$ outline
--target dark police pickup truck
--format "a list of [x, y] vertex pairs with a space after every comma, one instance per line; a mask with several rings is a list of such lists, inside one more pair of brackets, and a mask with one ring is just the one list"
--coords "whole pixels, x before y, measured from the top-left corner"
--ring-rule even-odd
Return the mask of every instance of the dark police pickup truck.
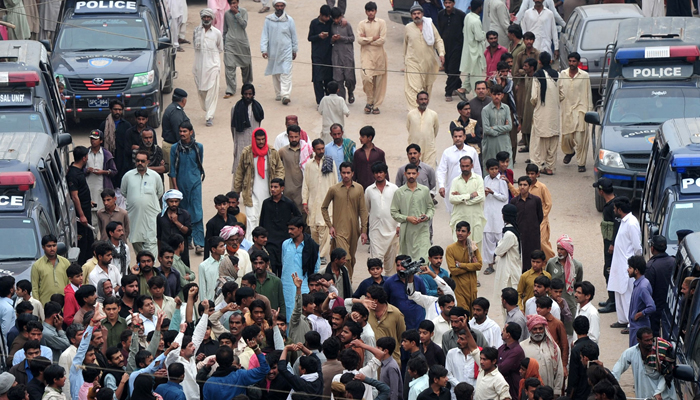
[[118, 0], [81, 1], [67, 0], [64, 9], [64, 18], [53, 44], [52, 63], [57, 78], [65, 85], [66, 114], [77, 123], [81, 118], [104, 118], [109, 112], [108, 105], [111, 100], [119, 99], [125, 103], [125, 116], [130, 116], [137, 110], [146, 110], [150, 114], [149, 123], [157, 128], [160, 124], [163, 107], [163, 94], [171, 93], [173, 86], [175, 49], [171, 45], [172, 39], [165, 10], [159, 0], [142, 0], [138, 1]]
[[[603, 101], [596, 111], [586, 113], [586, 121], [599, 126], [593, 127], [592, 142], [595, 160], [594, 164], [595, 178], [607, 177], [613, 181], [615, 193], [639, 200], [645, 185], [647, 167], [652, 145], [659, 127], [664, 121], [674, 118], [700, 117], [700, 50], [697, 46], [700, 36], [700, 20], [693, 18], [666, 17], [662, 18], [639, 18], [620, 21], [616, 42], [609, 46], [606, 56], [610, 66], [603, 95]], [[604, 200], [596, 193], [595, 201], [598, 211], [602, 211]]]

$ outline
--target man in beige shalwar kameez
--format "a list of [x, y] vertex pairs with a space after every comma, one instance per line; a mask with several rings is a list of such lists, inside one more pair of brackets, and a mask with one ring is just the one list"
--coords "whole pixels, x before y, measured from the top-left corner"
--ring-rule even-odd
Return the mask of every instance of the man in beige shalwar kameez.
[[564, 96], [560, 106], [561, 110], [561, 125], [562, 139], [561, 146], [565, 156], [563, 162], [567, 165], [575, 154], [579, 172], [585, 172], [586, 158], [590, 139], [588, 135], [587, 125], [584, 120], [585, 113], [593, 109], [591, 89], [589, 74], [578, 68], [580, 56], [577, 52], [573, 52], [568, 55], [569, 68], [561, 72], [559, 80], [559, 85], [562, 89]]
[[[405, 94], [409, 110], [417, 108], [416, 95], [421, 91], [426, 91], [429, 95], [432, 90], [432, 86], [437, 76], [440, 65], [444, 64], [444, 56], [445, 52], [443, 41], [431, 19], [423, 17], [423, 8], [416, 2], [410, 9], [413, 22], [406, 25], [404, 38], [405, 84]], [[440, 64], [434, 55], [437, 51]]]
[[206, 8], [199, 12], [202, 23], [195, 28], [193, 38], [193, 45], [195, 52], [193, 71], [194, 80], [198, 91], [198, 95], [202, 109], [205, 113], [206, 126], [212, 126], [214, 115], [218, 101], [219, 81], [221, 66], [220, 53], [224, 52], [223, 37], [221, 31], [212, 25], [215, 14], [213, 10]]
[[438, 115], [435, 111], [428, 109], [429, 99], [427, 92], [420, 91], [416, 97], [417, 108], [410, 110], [407, 116], [408, 144], [415, 144], [419, 145], [422, 151], [422, 158], [424, 162], [434, 168], [436, 165], [436, 138], [439, 131], [439, 120]]
[[[313, 159], [306, 163], [304, 171], [304, 179], [302, 187], [302, 205], [304, 213], [308, 216], [307, 223], [311, 232], [311, 237], [320, 245], [319, 254], [321, 258], [330, 261], [330, 241], [329, 228], [326, 224], [323, 216], [321, 212], [321, 206], [330, 188], [334, 185], [338, 183], [338, 176], [336, 164], [331, 157], [325, 155], [325, 144], [321, 139], [317, 139], [312, 142], [314, 154]], [[329, 209], [329, 215], [332, 219], [332, 213]]]
[[376, 4], [368, 2], [365, 6], [365, 12], [368, 18], [362, 21], [358, 24], [357, 39], [360, 45], [361, 67], [362, 68], [360, 72], [364, 91], [367, 97], [366, 105], [364, 110], [366, 114], [372, 113], [377, 114], [381, 113], [378, 106], [382, 104], [386, 93], [387, 81], [387, 57], [384, 47], [387, 32], [386, 23], [384, 20], [376, 18], [377, 9]]

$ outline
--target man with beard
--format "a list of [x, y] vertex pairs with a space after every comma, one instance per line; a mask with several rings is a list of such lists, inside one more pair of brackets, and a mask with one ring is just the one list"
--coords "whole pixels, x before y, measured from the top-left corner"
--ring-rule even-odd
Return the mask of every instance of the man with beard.
[[89, 284], [87, 285], [82, 285], [75, 294], [76, 301], [77, 301], [80, 308], [76, 313], [74, 317], [73, 322], [79, 324], [84, 324], [84, 316], [89, 312], [95, 310], [95, 305], [97, 301], [97, 295], [95, 286]]
[[466, 14], [455, 7], [455, 0], [447, 0], [443, 2], [445, 9], [438, 12], [437, 23], [438, 32], [445, 42], [445, 55], [444, 72], [448, 75], [445, 90], [445, 100], [450, 102], [457, 89], [461, 88], [462, 82], [459, 75], [459, 62], [460, 64], [464, 37], [463, 32], [464, 21]]
[[[641, 232], [639, 222], [636, 217], [632, 214], [632, 206], [630, 201], [627, 197], [621, 196], [614, 199], [614, 211], [616, 215], [621, 221], [615, 237], [612, 263], [611, 264], [610, 277], [608, 282], [607, 289], [615, 292], [615, 310], [617, 313], [617, 322], [610, 326], [614, 328], [626, 328], [629, 321], [628, 317], [633, 287], [633, 279], [629, 277], [627, 270], [629, 257], [642, 255], [641, 240]], [[612, 311], [608, 308], [605, 312], [610, 312]]]
[[[442, 337], [442, 348], [444, 353], [447, 354], [452, 349], [458, 347], [458, 337], [461, 330], [469, 329], [469, 311], [461, 307], [454, 306], [449, 312], [449, 321], [452, 329], [444, 333]], [[481, 332], [477, 330], [471, 330], [471, 333], [479, 347], [486, 347], [489, 345]]]
[[164, 172], [169, 171], [169, 164], [166, 163], [164, 157], [163, 149], [155, 143], [155, 132], [150, 126], [146, 126], [141, 130], [138, 150], [134, 150], [134, 154], [138, 151], [144, 151], [148, 153], [148, 161], [149, 159], [148, 167], [160, 174], [162, 180]]
[[[320, 6], [319, 16], [311, 21], [309, 28], [308, 41], [311, 42], [311, 60], [313, 64], [312, 71], [312, 80], [314, 88], [316, 103], [319, 104], [324, 97], [326, 85], [333, 79], [332, 54], [333, 46], [330, 33], [333, 22], [331, 19], [331, 7], [327, 5]], [[275, 7], [277, 11], [276, 3]]]
[[[399, 227], [391, 214], [391, 205], [395, 193], [398, 189], [397, 185], [388, 181], [388, 166], [383, 162], [378, 162], [372, 165], [372, 171], [375, 182], [367, 187], [365, 191], [365, 200], [369, 218], [370, 258], [377, 258], [382, 259], [385, 266], [387, 275], [391, 275], [395, 272], [393, 267], [399, 244]], [[420, 152], [410, 147], [418, 145], [410, 145], [409, 150], [409, 161], [414, 154], [416, 164], [420, 164]], [[350, 297], [352, 293], [344, 293], [346, 297]], [[433, 172], [433, 188], [434, 184], [434, 170]]]
[[343, 306], [336, 306], [331, 311], [331, 315], [330, 324], [332, 331], [332, 337], [339, 337], [341, 333], [348, 314], [347, 309]]
[[656, 235], [651, 238], [651, 257], [647, 263], [647, 268], [644, 275], [651, 285], [653, 298], [656, 305], [656, 312], [650, 315], [651, 327], [655, 336], [659, 336], [661, 317], [661, 312], [667, 308], [667, 291], [674, 272], [675, 258], [666, 253], [667, 245], [667, 241], [665, 237], [660, 235]]
[[304, 212], [307, 216], [307, 221], [313, 240], [319, 244], [320, 248], [319, 251], [322, 265], [326, 263], [330, 254], [330, 241], [329, 228], [325, 223], [320, 209], [324, 198], [329, 189], [338, 182], [337, 168], [332, 158], [325, 155], [325, 142], [321, 139], [315, 139], [312, 143], [314, 153], [314, 157], [305, 166], [303, 183], [302, 188], [302, 207]]
[[480, 132], [479, 136], [476, 135], [476, 126], [481, 126], [481, 121], [471, 118], [471, 106], [469, 102], [465, 101], [460, 101], [457, 106], [459, 116], [457, 119], [450, 122], [450, 132], [453, 133], [458, 127], [463, 129], [466, 138], [463, 142], [474, 149], [477, 153], [474, 153], [479, 155], [482, 137]]
[[652, 289], [651, 285], [644, 275], [646, 271], [646, 262], [642, 256], [633, 256], [628, 259], [628, 271], [629, 277], [634, 279], [629, 309], [629, 343], [631, 347], [637, 344], [636, 332], [643, 327], [651, 328], [650, 316], [657, 310], [652, 294]]
[[296, 57], [298, 50], [298, 44], [294, 20], [285, 12], [286, 0], [273, 0], [275, 12], [266, 17], [261, 36], [261, 43], [260, 48], [264, 59], [269, 59], [265, 72], [265, 76], [272, 75], [276, 101], [281, 101], [285, 105], [289, 104], [292, 87], [292, 62]]
[[[233, 226], [237, 224], [237, 219], [232, 215], [228, 213], [229, 207], [228, 198], [222, 194], [215, 196], [214, 201], [216, 213], [206, 224], [205, 235], [205, 241], [214, 236], [219, 236], [222, 229], [226, 226]], [[204, 252], [203, 259], [207, 259], [210, 253], [209, 249], [205, 247]]]
[[93, 217], [96, 216], [97, 208], [97, 201], [100, 197], [101, 193], [104, 189], [112, 189], [113, 185], [112, 178], [117, 175], [117, 171], [113, 155], [103, 147], [103, 133], [97, 129], [90, 132], [90, 144], [87, 161], [85, 168], [86, 181], [90, 190], [90, 197], [94, 205], [92, 208]]
[[[452, 183], [461, 174], [460, 161], [463, 157], [468, 156], [473, 160], [479, 160], [479, 155], [481, 138], [477, 134], [478, 144], [476, 147], [470, 144], [465, 146], [465, 141], [468, 136], [467, 133], [468, 127], [459, 126], [451, 127], [450, 129], [453, 145], [449, 147], [443, 152], [437, 171], [438, 192], [444, 199], [445, 207], [448, 213], [452, 214], [453, 205], [449, 200], [449, 195]], [[481, 176], [481, 164], [478, 162], [474, 164], [474, 171], [476, 175]], [[468, 103], [464, 107], [472, 108]], [[470, 135], [474, 135], [472, 130]]]
[[157, 240], [156, 219], [161, 210], [161, 205], [159, 200], [163, 195], [163, 183], [159, 175], [154, 171], [148, 171], [148, 153], [144, 151], [139, 151], [136, 156], [136, 169], [127, 172], [122, 179], [122, 193], [126, 199], [131, 231], [129, 240], [132, 244], [134, 251], [149, 250], [152, 254], [157, 253]]
[[73, 156], [74, 162], [70, 165], [66, 174], [66, 180], [75, 211], [78, 222], [77, 226], [78, 246], [80, 249], [80, 255], [78, 259], [78, 264], [84, 264], [90, 257], [90, 250], [95, 237], [90, 226], [92, 222], [92, 201], [89, 186], [87, 182], [85, 171], [88, 161], [89, 150], [83, 146], [76, 146], [73, 151]]
[[205, 112], [206, 126], [212, 126], [214, 115], [217, 105], [219, 96], [218, 92], [221, 66], [220, 55], [224, 50], [222, 31], [213, 26], [214, 12], [211, 8], [205, 8], [200, 11], [201, 24], [194, 29], [193, 45], [195, 52], [192, 74], [197, 88], [201, 108]]
[[138, 275], [129, 274], [122, 277], [121, 283], [124, 295], [122, 297], [119, 303], [119, 316], [123, 318], [129, 317], [133, 312], [135, 300], [139, 295]]
[[[234, 147], [234, 153], [232, 170], [232, 174], [235, 178], [237, 168], [238, 168], [243, 150], [252, 141], [253, 131], [259, 128], [264, 117], [264, 112], [263, 108], [259, 102], [255, 100], [255, 86], [251, 83], [245, 83], [242, 87], [241, 92], [242, 98], [235, 105], [232, 109], [231, 116], [231, 132], [233, 137]], [[225, 58], [229, 55], [227, 51]], [[235, 1], [236, 5], [239, 2]]]
[[161, 274], [155, 267], [155, 256], [149, 252], [143, 251], [138, 253], [136, 257], [137, 265], [131, 267], [131, 273], [136, 275], [138, 277], [139, 291], [139, 295], [150, 295], [148, 284], [148, 280]]
[[192, 231], [191, 217], [188, 211], [179, 206], [184, 195], [178, 190], [172, 189], [166, 192], [162, 198], [163, 202], [162, 206], [163, 210], [157, 218], [157, 232], [158, 244], [164, 243], [168, 243], [169, 239], [175, 235], [181, 235], [185, 240], [185, 244], [182, 252], [180, 256], [185, 265], [190, 266], [189, 251], [189, 238]]
[[432, 166], [436, 165], [436, 154], [435, 143], [437, 135], [439, 131], [439, 120], [438, 115], [435, 111], [428, 109], [429, 99], [429, 93], [425, 91], [421, 91], [416, 95], [417, 108], [410, 110], [407, 116], [408, 144], [414, 143], [419, 145], [422, 149], [424, 162]]
[[[432, 86], [438, 74], [439, 66], [444, 65], [445, 53], [444, 42], [430, 18], [424, 18], [424, 9], [416, 2], [410, 9], [412, 21], [405, 28], [403, 52], [405, 64], [404, 84], [405, 96], [410, 110], [417, 106], [416, 100], [418, 95], [424, 91], [428, 97], [432, 90]], [[422, 146], [427, 156], [426, 163], [434, 164], [434, 153], [431, 159], [427, 146]], [[439, 65], [435, 57], [435, 51], [439, 57]], [[409, 143], [416, 142], [409, 137]]]
[[[434, 192], [436, 188], [436, 173], [434, 168], [421, 160], [421, 147], [413, 142], [406, 147], [406, 152], [408, 160], [408, 163], [398, 168], [395, 179], [395, 184], [400, 187], [406, 183], [405, 168], [408, 164], [412, 164], [418, 167], [419, 174], [417, 180], [418, 183], [427, 187], [431, 190], [431, 197], [434, 197]], [[390, 265], [391, 263], [387, 261], [386, 265]]]
[[456, 346], [446, 351], [444, 345], [442, 350], [446, 352], [445, 366], [448, 372], [448, 380], [454, 387], [461, 382], [465, 382], [472, 386], [476, 386], [476, 366], [478, 361], [473, 354], [475, 350], [478, 355], [478, 346], [473, 336], [474, 331], [464, 327], [460, 327], [455, 333], [456, 341]]
[[190, 122], [183, 122], [180, 127], [180, 141], [172, 146], [170, 157], [172, 162], [170, 172], [173, 189], [180, 190], [183, 196], [181, 203], [182, 207], [189, 212], [192, 222], [192, 237], [195, 248], [196, 254], [203, 254], [204, 239], [202, 203], [202, 183], [205, 177], [203, 165], [203, 145], [195, 140], [192, 126]]
[[130, 374], [126, 373], [124, 357], [118, 347], [109, 347], [105, 354], [107, 361], [107, 369], [104, 373], [101, 383], [104, 388], [112, 389], [114, 392], [115, 399], [122, 400], [126, 398], [126, 394], [128, 390], [127, 386]]
[[148, 127], [148, 113], [143, 110], [136, 110], [134, 114], [136, 124], [130, 127], [126, 134], [127, 145], [131, 152], [131, 155], [127, 169], [128, 170], [135, 168], [135, 154], [139, 149], [141, 142], [141, 134], [146, 127]]
[[110, 101], [109, 105], [110, 113], [105, 120], [101, 122], [99, 130], [103, 132], [104, 146], [110, 153], [114, 155], [117, 173], [113, 178], [113, 184], [115, 188], [120, 188], [122, 179], [126, 172], [130, 169], [129, 167], [132, 161], [132, 152], [130, 148], [127, 131], [131, 128], [131, 124], [123, 118], [124, 105], [121, 100], [116, 99]]
[[279, 276], [282, 269], [282, 243], [290, 237], [286, 228], [291, 219], [295, 217], [301, 217], [301, 214], [295, 203], [289, 198], [284, 195], [285, 181], [279, 178], [273, 178], [270, 184], [270, 192], [271, 196], [263, 201], [260, 214], [260, 226], [266, 229], [269, 233], [266, 248], [270, 254], [271, 266], [273, 272]]
[[471, 309], [472, 302], [477, 296], [478, 286], [477, 273], [482, 267], [482, 258], [477, 245], [470, 239], [471, 233], [471, 228], [468, 222], [463, 220], [456, 223], [455, 230], [456, 242], [446, 247], [445, 258], [452, 278], [455, 282], [455, 302], [467, 310]]
[[547, 330], [547, 319], [540, 315], [527, 315], [527, 325], [530, 338], [520, 343], [526, 357], [537, 360], [541, 379], [545, 386], [549, 386], [553, 388], [556, 396], [560, 396], [566, 371], [562, 363], [562, 357], [560, 349]]
[[287, 127], [289, 144], [281, 148], [278, 152], [284, 167], [285, 173], [284, 179], [286, 183], [285, 196], [293, 201], [297, 208], [301, 210], [302, 206], [302, 190], [305, 166], [307, 164], [312, 153], [312, 149], [310, 144], [300, 138], [300, 134], [301, 128], [296, 125], [291, 125]]

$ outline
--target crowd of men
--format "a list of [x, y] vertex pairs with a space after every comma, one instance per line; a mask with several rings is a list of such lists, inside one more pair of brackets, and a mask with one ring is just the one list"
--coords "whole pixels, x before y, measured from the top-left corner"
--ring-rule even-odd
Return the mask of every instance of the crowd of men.
[[[600, 179], [593, 186], [606, 201], [601, 225], [608, 296], [599, 312], [618, 312], [615, 327], [629, 334], [629, 347], [610, 372], [599, 359], [600, 317], [593, 303], [596, 289], [574, 256], [573, 238], [563, 234], [551, 248], [549, 217], [554, 200], [539, 174], [553, 175], [560, 134], [566, 164], [576, 156], [580, 172], [584, 172], [588, 141], [582, 114], [592, 108], [590, 84], [577, 53], [568, 54], [569, 68], [558, 73], [550, 64], [558, 59], [556, 24], [564, 23], [551, 1], [527, 1], [511, 15], [502, 0], [472, 0], [468, 15], [451, 0], [416, 2], [404, 41], [408, 144], [406, 162], [391, 181], [384, 151], [374, 145], [376, 132], [370, 124], [359, 130], [360, 146], [344, 135], [344, 118], [355, 99], [354, 31], [344, 16], [345, 2], [329, 0], [310, 24], [314, 88], [323, 131], [308, 135], [295, 115], [285, 117], [286, 130], [272, 139], [261, 125], [265, 114], [253, 87], [246, 10], [230, 0], [227, 7], [210, 3], [194, 32], [195, 82], [208, 126], [212, 126], [219, 92], [219, 52], [224, 52], [227, 99], [236, 94], [236, 67], [242, 70], [241, 98], [230, 111], [233, 142], [232, 191], [214, 196], [215, 216], [203, 221], [204, 146], [196, 141], [193, 126], [185, 112], [188, 94], [177, 88], [164, 114], [160, 139], [149, 126], [147, 113], [136, 112], [134, 125], [123, 118], [124, 103], [113, 99], [107, 119], [90, 134], [90, 147], [76, 146], [66, 178], [79, 221], [80, 259], [75, 264], [58, 254], [58, 239], [49, 234], [42, 239], [44, 255], [32, 265], [31, 281], [0, 277], [1, 364], [0, 399], [109, 400], [320, 399], [327, 396], [359, 400], [536, 399], [624, 399], [617, 380], [631, 366], [637, 397], [676, 398], [665, 363], [670, 344], [657, 336], [673, 262], [664, 237], [654, 236], [650, 261], [641, 257], [641, 232], [628, 199], [614, 196], [611, 181]], [[273, 13], [265, 18], [260, 48], [274, 83], [276, 101], [291, 102], [292, 64], [298, 49], [294, 20], [285, 12], [286, 0], [272, 0]], [[378, 115], [386, 90], [386, 22], [376, 17], [377, 5], [370, 1], [364, 6], [367, 18], [358, 24], [362, 86], [366, 96], [365, 114]], [[445, 102], [458, 95], [457, 116], [449, 125], [453, 144], [440, 154], [434, 142], [440, 128], [437, 113], [428, 108], [432, 84], [441, 65], [447, 74]], [[443, 197], [453, 239], [445, 248], [432, 243], [437, 196]], [[359, 244], [369, 244], [368, 279], [354, 281]], [[513, 177], [516, 152], [530, 152], [525, 176]], [[494, 276], [494, 294], [479, 293], [479, 272]], [[489, 298], [500, 299], [504, 321], [491, 320]], [[183, 12], [176, 14], [171, 3], [171, 26], [184, 28]], [[194, 273], [190, 260], [190, 250], [204, 258]], [[518, 150], [517, 133], [521, 131], [525, 148]]]

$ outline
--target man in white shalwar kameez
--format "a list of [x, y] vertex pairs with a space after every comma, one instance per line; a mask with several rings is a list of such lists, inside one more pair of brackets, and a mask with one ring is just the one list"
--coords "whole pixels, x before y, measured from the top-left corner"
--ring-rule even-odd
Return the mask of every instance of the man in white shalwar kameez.
[[215, 15], [213, 10], [207, 8], [200, 11], [200, 16], [203, 23], [195, 28], [193, 38], [193, 46], [195, 50], [195, 54], [193, 66], [193, 74], [199, 97], [201, 107], [206, 114], [205, 118], [207, 126], [212, 126], [214, 115], [218, 101], [219, 81], [221, 66], [220, 53], [224, 51], [223, 42], [223, 37], [221, 31], [212, 25]]
[[542, 174], [553, 175], [556, 163], [560, 131], [560, 102], [563, 98], [563, 88], [557, 84], [558, 74], [550, 65], [552, 59], [548, 51], [540, 52], [539, 60], [542, 67], [535, 73], [532, 83], [531, 103], [534, 107], [530, 151], [532, 163], [538, 166]]
[[665, 16], [665, 12], [664, 1], [660, 0], [642, 0], [642, 12], [645, 17], [661, 17]]
[[390, 182], [386, 179], [388, 175], [388, 166], [383, 163], [375, 163], [372, 167], [372, 171], [376, 181], [365, 189], [365, 201], [369, 216], [370, 257], [382, 259], [386, 276], [391, 276], [396, 272], [395, 261], [399, 245], [398, 229], [400, 224], [395, 221], [391, 215], [391, 206], [395, 192], [398, 190], [398, 186]]
[[[450, 215], [454, 206], [449, 201], [449, 194], [453, 180], [461, 174], [459, 160], [465, 156], [469, 156], [474, 160], [478, 160], [478, 155], [475, 149], [464, 144], [466, 138], [466, 134], [463, 127], [456, 127], [451, 133], [453, 142], [453, 146], [446, 148], [443, 153], [437, 171], [436, 171], [439, 193], [444, 199], [446, 210]], [[474, 173], [480, 176], [482, 175], [481, 166], [477, 161], [473, 169]]]
[[521, 24], [522, 32], [532, 32], [535, 36], [534, 48], [541, 52], [551, 52], [552, 44], [554, 47], [554, 59], [558, 60], [559, 51], [558, 50], [559, 43], [554, 13], [543, 6], [543, 0], [534, 0], [535, 4], [534, 8], [525, 11]]
[[628, 271], [628, 258], [637, 255], [642, 255], [642, 237], [639, 222], [635, 216], [631, 213], [632, 207], [628, 198], [624, 197], [616, 197], [614, 201], [614, 212], [621, 220], [615, 240], [609, 280], [607, 290], [615, 292], [617, 321], [612, 327], [625, 327], [629, 323], [628, 318], [629, 310], [633, 288], [634, 279], [629, 277]]
[[172, 44], [178, 51], [183, 52], [185, 50], [180, 48], [180, 38], [184, 39], [185, 30], [187, 15], [187, 5], [185, 0], [171, 0], [165, 2], [169, 17], [169, 24], [171, 31]]
[[[423, 9], [416, 1], [410, 9], [412, 22], [405, 26], [405, 30], [403, 51], [405, 66], [404, 80], [406, 101], [409, 111], [417, 107], [416, 96], [421, 91], [425, 91], [430, 95], [432, 87], [439, 71], [439, 66], [444, 64], [445, 49], [443, 41], [431, 19], [424, 17]], [[439, 57], [439, 65], [435, 55], [436, 51]]]
[[494, 159], [488, 159], [485, 164], [488, 173], [484, 178], [484, 189], [486, 197], [484, 203], [484, 216], [486, 219], [483, 236], [482, 259], [487, 268], [484, 272], [485, 276], [494, 272], [493, 268], [495, 251], [497, 244], [501, 240], [504, 223], [501, 215], [503, 207], [507, 204], [509, 192], [508, 188], [507, 181], [503, 179], [498, 171], [499, 163]]
[[298, 43], [294, 19], [285, 13], [286, 0], [274, 0], [275, 13], [268, 15], [265, 19], [263, 30], [261, 34], [261, 51], [263, 58], [268, 59], [268, 63], [265, 72], [265, 76], [272, 75], [276, 97], [276, 101], [282, 101], [285, 105], [289, 103], [292, 89], [292, 62], [296, 57], [298, 50]]

